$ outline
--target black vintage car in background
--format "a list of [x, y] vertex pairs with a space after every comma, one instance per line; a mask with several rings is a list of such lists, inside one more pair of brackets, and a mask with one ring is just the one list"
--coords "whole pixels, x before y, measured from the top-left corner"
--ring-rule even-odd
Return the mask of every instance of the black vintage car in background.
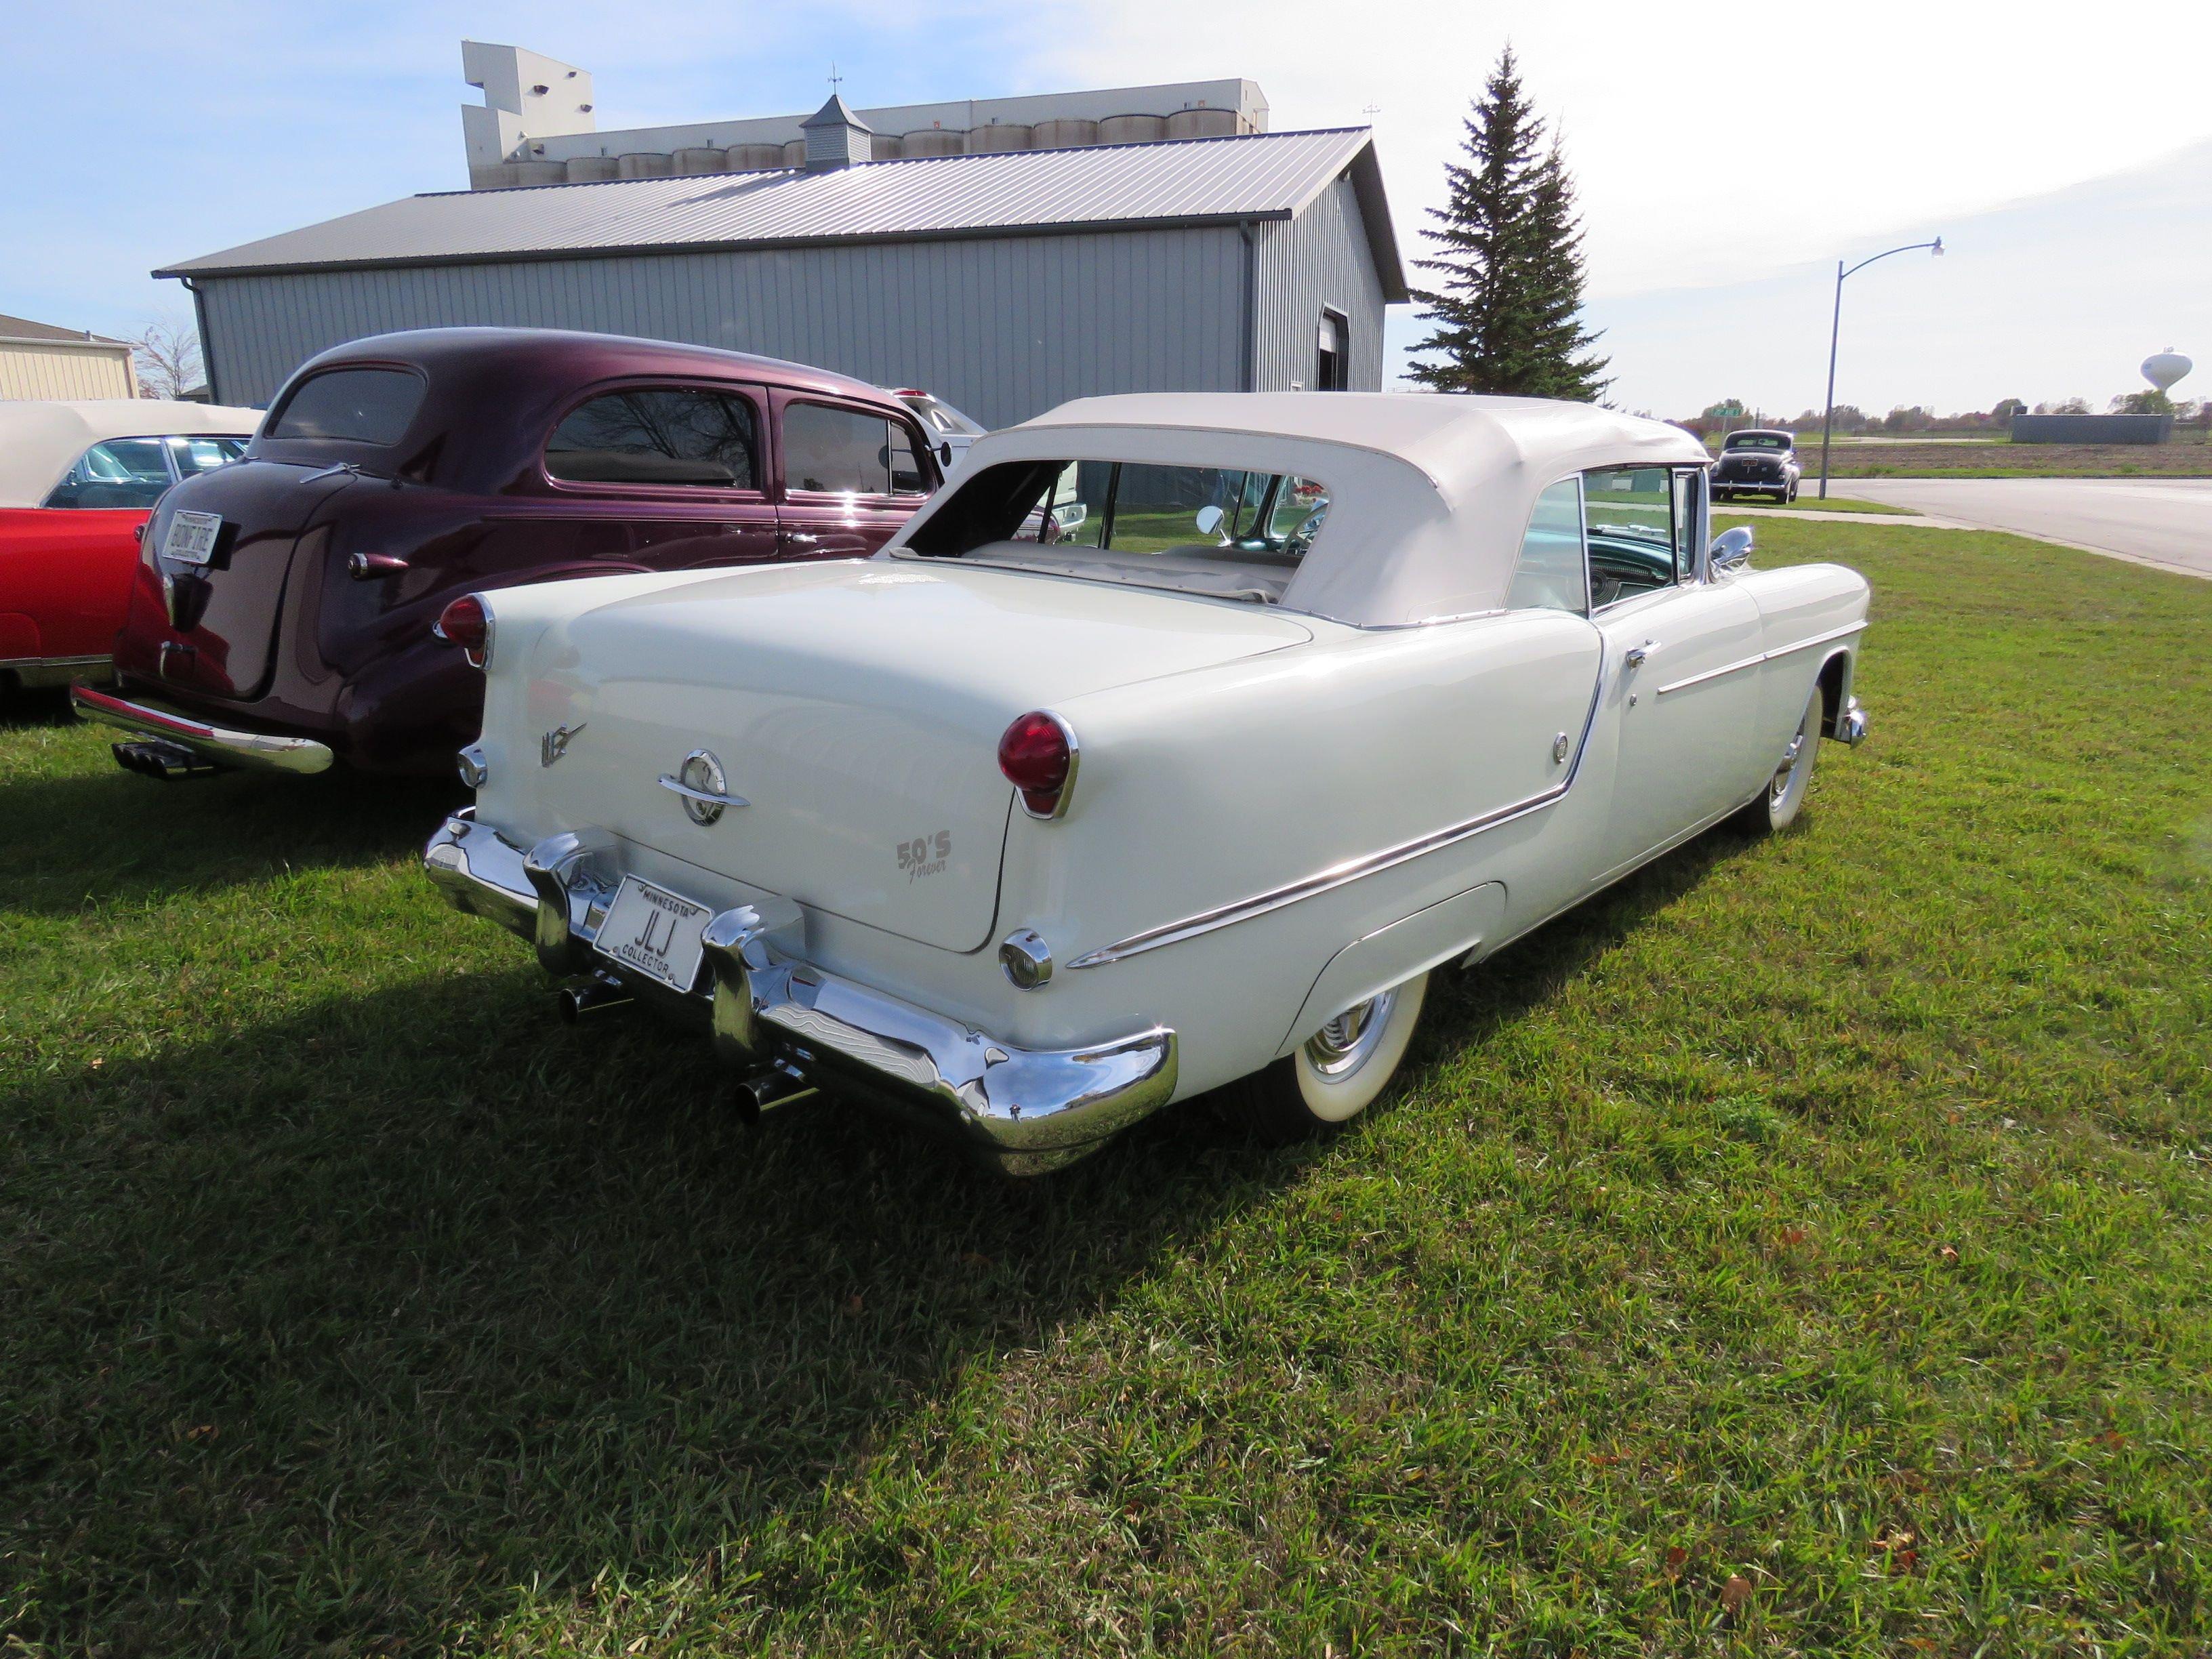
[[1714, 500], [1732, 501], [1741, 495], [1766, 496], [1782, 504], [1796, 501], [1802, 471], [1795, 452], [1793, 434], [1783, 429], [1747, 428], [1728, 434], [1711, 479], [1711, 495]]

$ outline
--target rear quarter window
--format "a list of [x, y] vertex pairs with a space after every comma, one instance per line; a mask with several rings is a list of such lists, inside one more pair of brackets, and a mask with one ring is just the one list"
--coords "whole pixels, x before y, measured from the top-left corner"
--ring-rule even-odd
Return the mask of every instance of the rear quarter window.
[[291, 393], [270, 425], [267, 436], [277, 439], [337, 440], [381, 447], [396, 443], [406, 432], [423, 399], [427, 387], [420, 376], [402, 369], [360, 368], [329, 370], [305, 380]]

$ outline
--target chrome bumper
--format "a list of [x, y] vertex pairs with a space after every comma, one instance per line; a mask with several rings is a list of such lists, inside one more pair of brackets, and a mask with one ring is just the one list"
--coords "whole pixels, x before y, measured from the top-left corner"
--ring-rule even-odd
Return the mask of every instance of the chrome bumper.
[[178, 745], [206, 760], [235, 767], [299, 774], [319, 773], [330, 768], [334, 756], [329, 746], [313, 739], [246, 732], [215, 726], [155, 704], [133, 702], [77, 685], [72, 691], [72, 702], [83, 717], [156, 742]]
[[1868, 714], [1855, 696], [1847, 698], [1846, 706], [1835, 719], [1833, 736], [1849, 744], [1856, 745], [1867, 738], [1869, 728]]
[[[772, 1069], [803, 1085], [861, 1095], [953, 1134], [975, 1153], [1011, 1175], [1036, 1174], [1074, 1160], [1172, 1099], [1177, 1079], [1176, 1036], [1162, 1026], [1078, 1049], [1022, 1049], [902, 1000], [820, 969], [796, 952], [801, 913], [787, 900], [726, 909], [709, 920], [703, 936], [707, 985], [678, 998], [649, 985], [636, 989], [705, 1017], [719, 1054], [748, 1074]], [[534, 943], [541, 963], [556, 975], [615, 972], [592, 943], [621, 878], [612, 867], [613, 838], [592, 834], [560, 834], [525, 850], [472, 818], [472, 809], [449, 817], [424, 849], [424, 872], [455, 908], [495, 921]]]

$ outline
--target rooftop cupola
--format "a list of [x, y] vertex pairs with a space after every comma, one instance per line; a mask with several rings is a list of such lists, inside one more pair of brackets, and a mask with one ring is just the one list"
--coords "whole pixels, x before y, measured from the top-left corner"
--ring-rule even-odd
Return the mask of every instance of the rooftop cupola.
[[840, 169], [872, 160], [872, 131], [843, 100], [841, 94], [834, 94], [815, 114], [800, 124], [805, 143], [805, 171], [812, 173]]

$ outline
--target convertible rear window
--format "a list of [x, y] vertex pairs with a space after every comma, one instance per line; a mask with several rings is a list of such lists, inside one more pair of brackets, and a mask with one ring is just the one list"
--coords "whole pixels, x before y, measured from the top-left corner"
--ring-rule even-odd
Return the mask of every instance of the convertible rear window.
[[425, 382], [417, 375], [405, 370], [362, 368], [335, 369], [314, 375], [295, 388], [270, 424], [268, 436], [276, 439], [335, 439], [380, 447], [393, 445], [404, 435], [425, 396]]
[[908, 551], [923, 556], [954, 557], [1109, 581], [1275, 602], [1325, 525], [1331, 499], [1325, 483], [1292, 472], [1085, 459], [1000, 463], [965, 479], [908, 541]]

